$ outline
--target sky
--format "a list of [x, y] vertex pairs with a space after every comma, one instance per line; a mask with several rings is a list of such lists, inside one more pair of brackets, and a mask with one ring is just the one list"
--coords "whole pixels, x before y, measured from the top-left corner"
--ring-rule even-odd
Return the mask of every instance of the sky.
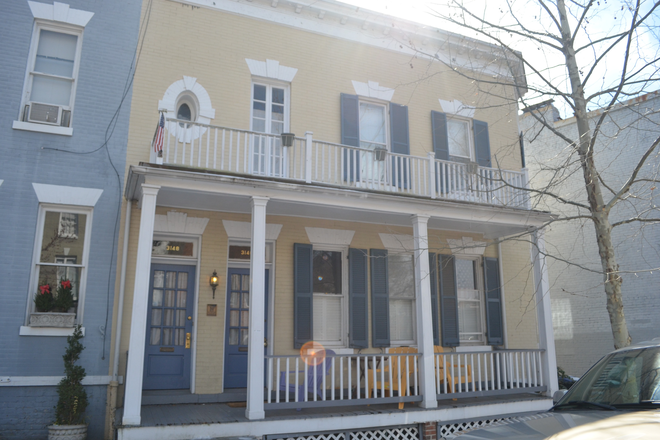
[[[345, 3], [387, 14], [488, 41], [486, 38], [459, 26], [452, 26], [446, 21], [433, 14], [437, 11], [447, 13], [449, 0], [340, 0]], [[522, 53], [531, 64], [553, 79], [553, 82], [565, 91], [570, 89], [566, 72], [563, 55], [559, 52], [523, 38], [501, 34], [502, 39]], [[588, 39], [594, 40], [613, 35], [626, 28], [625, 13], [629, 0], [597, 0], [594, 11], [583, 24], [587, 27], [588, 33], [580, 32], [577, 46], [587, 43]], [[641, 67], [645, 60], [656, 59], [660, 56], [660, 8], [650, 19], [648, 28], [640, 28], [637, 34], [639, 41], [633, 48], [629, 70]], [[624, 45], [619, 45], [608, 53], [607, 57], [593, 73], [587, 84], [586, 95], [594, 94], [616, 82], [621, 76], [622, 59], [624, 58]], [[513, 15], [508, 12], [507, 0], [462, 0], [469, 5], [471, 11], [496, 22], [512, 24], [511, 20]], [[543, 24], [553, 29], [553, 24], [541, 17], [547, 17], [534, 0], [508, 0], [515, 14], [525, 25], [534, 25], [537, 29]], [[594, 64], [599, 52], [586, 50], [578, 53], [583, 80]], [[533, 92], [526, 95], [528, 105], [548, 99], [553, 97]], [[532, 69], [526, 66], [529, 85], [541, 88], [546, 88], [539, 78], [529, 74]], [[555, 103], [564, 117], [572, 116], [572, 110], [564, 104], [560, 98], [555, 98]], [[602, 98], [593, 101], [588, 108], [592, 110], [607, 104], [610, 100]], [[642, 72], [646, 77], [660, 77], [657, 69], [660, 63], [655, 62], [655, 71], [648, 69]], [[656, 0], [644, 0], [641, 6], [642, 13], [646, 12]], [[660, 89], [657, 84], [646, 89], [646, 92]], [[629, 88], [630, 93], [636, 94], [639, 89]], [[571, 7], [572, 1], [567, 1], [567, 7]], [[573, 17], [573, 25], [578, 21]]]

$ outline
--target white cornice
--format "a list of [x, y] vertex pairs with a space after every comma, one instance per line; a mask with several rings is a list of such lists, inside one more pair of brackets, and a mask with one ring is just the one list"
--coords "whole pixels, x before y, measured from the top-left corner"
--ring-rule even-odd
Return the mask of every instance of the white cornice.
[[[250, 239], [252, 235], [251, 230], [251, 222], [242, 222], [226, 220], [222, 221], [227, 236], [232, 239]], [[279, 224], [270, 224], [266, 223], [266, 240], [277, 240], [281, 231], [283, 225]]]
[[357, 95], [366, 97], [371, 98], [379, 99], [384, 101], [391, 102], [395, 89], [380, 86], [378, 82], [370, 81], [366, 83], [361, 82], [353, 80], [352, 83], [355, 91]]
[[344, 246], [349, 246], [352, 241], [355, 231], [347, 230], [331, 229], [321, 228], [305, 227], [306, 232], [310, 243], [315, 244], [335, 245]]
[[154, 223], [154, 232], [173, 233], [182, 233], [199, 235], [203, 234], [210, 219], [206, 218], [189, 217], [183, 212], [170, 211], [165, 215], [156, 215]]
[[246, 58], [246, 62], [252, 75], [274, 79], [287, 82], [292, 82], [298, 70], [299, 69], [280, 65], [278, 61], [268, 59], [265, 61], [260, 61]]
[[501, 47], [474, 39], [435, 28], [331, 0], [299, 0], [273, 2], [273, 0], [252, 0], [248, 2], [232, 0], [171, 0], [177, 2], [232, 13], [324, 35], [378, 47], [397, 52], [436, 60], [456, 68], [471, 70], [486, 75], [494, 75], [513, 82], [510, 66], [514, 66], [515, 76], [524, 92], [526, 85], [523, 67], [518, 57], [511, 53], [506, 53]]

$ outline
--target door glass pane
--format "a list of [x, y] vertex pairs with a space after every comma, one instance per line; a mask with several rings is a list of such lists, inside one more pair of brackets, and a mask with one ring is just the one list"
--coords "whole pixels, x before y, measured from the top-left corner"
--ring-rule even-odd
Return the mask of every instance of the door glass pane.
[[175, 341], [174, 345], [181, 346], [183, 346], [185, 341], [185, 330], [183, 329], [176, 329], [175, 332]]
[[160, 326], [162, 321], [162, 310], [160, 309], [152, 309], [152, 316], [151, 325], [154, 326]]
[[230, 310], [230, 326], [236, 327], [239, 326], [239, 311], [232, 310], [231, 312]]
[[240, 290], [240, 275], [236, 274], [233, 274], [231, 277], [231, 290], [237, 291], [235, 290]]
[[166, 288], [172, 289], [176, 287], [176, 282], [175, 284], [176, 278], [176, 272], [167, 272], [166, 275]]
[[157, 307], [162, 307], [163, 297], [163, 291], [161, 290], [153, 290], [152, 306]]
[[165, 309], [164, 312], [164, 325], [167, 326], [171, 326], [175, 323], [173, 321], [174, 315], [174, 314], [172, 309]]
[[179, 272], [178, 281], [178, 288], [186, 290], [188, 286], [188, 273], [186, 272]]
[[159, 345], [160, 343], [160, 339], [161, 333], [160, 328], [152, 328], [150, 334], [150, 345]]
[[248, 343], [249, 331], [245, 329], [241, 329], [240, 331], [241, 339], [241, 345], [248, 345]]
[[173, 345], [172, 342], [172, 329], [163, 328], [163, 341], [162, 345]]
[[185, 325], [186, 315], [185, 310], [177, 310], [176, 313], [176, 326], [181, 327]]
[[175, 296], [175, 291], [173, 290], [167, 290], [165, 293], [165, 301], [164, 306], [167, 307], [174, 307], [175, 301], [174, 302]]
[[164, 271], [154, 271], [154, 279], [153, 284], [154, 288], [163, 288], [164, 286], [164, 278], [165, 274]]
[[248, 326], [249, 326], [249, 312], [247, 311], [242, 311], [241, 314], [241, 326], [245, 327]]
[[231, 292], [230, 301], [230, 308], [239, 308], [240, 302], [240, 293], [238, 292]]
[[186, 308], [187, 292], [185, 291], [180, 291], [178, 292], [177, 303], [177, 307], [180, 308]]
[[238, 345], [239, 339], [239, 333], [238, 329], [230, 329], [229, 332], [229, 345]]
[[249, 308], [249, 294], [248, 292], [244, 292], [242, 295], [243, 302], [242, 303], [241, 307], [244, 308]]
[[250, 282], [250, 275], [242, 275], [242, 290], [249, 290]]

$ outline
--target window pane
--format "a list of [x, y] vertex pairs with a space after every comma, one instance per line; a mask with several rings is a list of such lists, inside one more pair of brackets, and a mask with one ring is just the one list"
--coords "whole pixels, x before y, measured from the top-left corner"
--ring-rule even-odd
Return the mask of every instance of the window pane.
[[186, 290], [188, 286], [188, 273], [186, 272], [179, 272], [178, 275], [178, 288]]
[[152, 306], [157, 307], [162, 307], [163, 301], [163, 291], [161, 290], [153, 290]]
[[390, 302], [390, 306], [389, 310], [391, 341], [410, 341], [414, 339], [413, 319], [414, 313], [414, 300], [395, 300]]
[[154, 288], [162, 288], [164, 285], [164, 271], [155, 271], [154, 274], [154, 280], [153, 284]]
[[341, 252], [321, 251], [314, 251], [313, 262], [313, 268], [314, 286], [313, 290], [315, 293], [338, 294], [342, 294], [342, 275]]
[[185, 330], [183, 329], [176, 329], [175, 332], [175, 343], [174, 345], [180, 346], [184, 346], [185, 336]]
[[476, 262], [473, 260], [469, 260], [455, 259], [457, 279], [457, 289], [476, 289], [475, 270], [475, 266]]
[[242, 275], [242, 290], [248, 290], [250, 285], [250, 275]]
[[69, 106], [72, 86], [72, 81], [66, 79], [38, 76], [33, 77], [32, 89], [30, 97], [30, 101], [64, 106]]
[[72, 78], [77, 41], [77, 35], [64, 34], [42, 29], [40, 35], [34, 70], [39, 72]]
[[326, 341], [340, 342], [342, 338], [342, 299], [340, 296], [322, 295], [314, 295], [313, 301], [313, 338], [317, 341]]
[[231, 292], [230, 301], [230, 308], [239, 308], [240, 300], [240, 293], [238, 292]]
[[187, 292], [185, 291], [180, 291], [178, 292], [177, 303], [177, 307], [180, 308], [186, 308]]
[[164, 306], [167, 307], [174, 307], [175, 305], [175, 300], [174, 302], [175, 296], [175, 291], [171, 290], [167, 290], [165, 293], [165, 297]]
[[[479, 302], [465, 301], [461, 301], [458, 306], [459, 316], [459, 333], [481, 333], [481, 329], [480, 306]], [[465, 335], [461, 334], [461, 340], [480, 340], [480, 335]]]
[[166, 285], [165, 283], [166, 288], [171, 289], [175, 288], [176, 286], [176, 272], [167, 272], [166, 275]]
[[449, 154], [453, 156], [470, 157], [469, 143], [468, 124], [467, 122], [448, 119]]
[[229, 334], [229, 345], [238, 345], [239, 337], [239, 333], [238, 329], [230, 329]]
[[154, 326], [160, 326], [162, 321], [162, 309], [152, 309], [152, 316], [151, 325]]
[[177, 114], [177, 119], [188, 121], [192, 121], [192, 115], [190, 107], [185, 103], [184, 103], [179, 106]]
[[245, 292], [242, 296], [243, 301], [241, 305], [242, 308], [249, 308], [249, 292]]
[[236, 274], [233, 274], [231, 277], [231, 290], [237, 291], [235, 290], [240, 290], [240, 275]]
[[240, 330], [241, 340], [241, 345], [248, 345], [249, 335], [249, 331], [246, 329], [242, 329]]
[[185, 324], [185, 319], [186, 317], [185, 310], [177, 310], [176, 313], [176, 326], [179, 327], [183, 327]]
[[386, 144], [385, 106], [364, 103], [360, 103], [360, 123], [359, 127], [361, 146], [363, 148], [373, 149], [377, 146], [382, 146]]
[[[56, 263], [58, 258], [67, 258], [67, 264], [80, 264], [83, 260], [84, 239], [86, 222], [87, 215], [62, 212], [47, 211], [45, 217], [42, 239], [40, 261], [47, 263]], [[72, 263], [74, 259], [76, 263]]]
[[172, 329], [163, 329], [163, 341], [162, 345], [172, 345]]
[[164, 312], [164, 316], [163, 325], [168, 326], [173, 326], [174, 324], [174, 314], [172, 309], [165, 309]]
[[230, 326], [237, 327], [239, 326], [239, 311], [235, 311], [233, 310], [231, 311], [230, 312]]
[[241, 325], [242, 327], [246, 327], [249, 326], [249, 312], [247, 311], [242, 311], [241, 314]]
[[272, 87], [272, 102], [275, 104], [284, 104], [284, 89]]
[[159, 328], [152, 328], [150, 334], [150, 345], [159, 345], [160, 343], [161, 329]]
[[254, 84], [254, 99], [257, 100], [262, 101], [266, 101], [266, 86]]
[[56, 296], [58, 287], [61, 281], [66, 280], [70, 280], [72, 288], [71, 292], [75, 302], [78, 298], [78, 288], [80, 281], [80, 269], [71, 267], [59, 266], [39, 266], [38, 281], [38, 286], [49, 285], [54, 296]]
[[413, 261], [413, 256], [409, 254], [398, 254], [390, 253], [388, 256], [388, 276], [389, 292], [390, 298], [415, 298], [415, 287]]

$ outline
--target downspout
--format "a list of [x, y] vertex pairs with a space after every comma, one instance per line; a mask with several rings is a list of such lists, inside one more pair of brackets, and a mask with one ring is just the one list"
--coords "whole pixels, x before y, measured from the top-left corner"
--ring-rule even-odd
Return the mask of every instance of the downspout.
[[127, 263], [128, 246], [130, 231], [130, 222], [131, 218], [132, 202], [128, 200], [126, 206], [122, 254], [118, 304], [116, 323], [113, 363], [111, 380], [109, 384], [108, 394], [109, 412], [106, 417], [106, 439], [115, 439], [114, 429], [119, 379], [118, 373], [119, 369], [119, 360], [123, 314], [123, 308], [125, 292], [126, 269]]
[[499, 270], [500, 286], [501, 296], [502, 318], [502, 323], [505, 330], [503, 333], [503, 343], [504, 349], [508, 349], [508, 330], [506, 318], [506, 304], [504, 286], [503, 259], [501, 246], [501, 242], [497, 242], [497, 248], [499, 263]]

